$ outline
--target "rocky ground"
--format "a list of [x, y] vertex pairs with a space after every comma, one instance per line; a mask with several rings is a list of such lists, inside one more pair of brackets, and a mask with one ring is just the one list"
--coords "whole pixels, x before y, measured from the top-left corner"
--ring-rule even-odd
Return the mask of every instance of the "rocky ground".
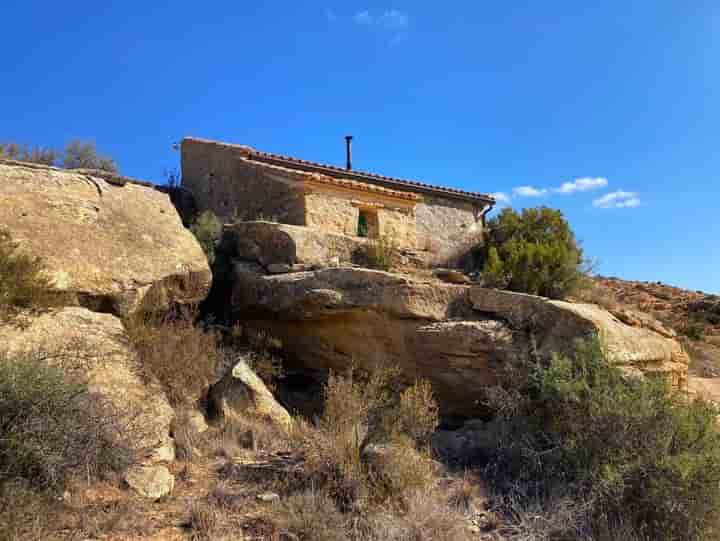
[[598, 277], [593, 280], [597, 286], [592, 299], [611, 310], [622, 306], [653, 317], [675, 332], [678, 338], [690, 356], [689, 373], [689, 386], [691, 390], [713, 399], [720, 401], [720, 296], [697, 291], [688, 290], [657, 282], [628, 281], [610, 277]]
[[[0, 225], [26, 254], [44, 259], [47, 274], [67, 303], [48, 312], [23, 314], [19, 325], [0, 325], [0, 353], [12, 356], [42, 354], [66, 371], [81, 371], [91, 395], [108, 403], [118, 415], [126, 442], [149, 453], [116, 479], [91, 481], [78, 475], [55, 505], [46, 509], [22, 508], [27, 524], [51, 508], [55, 535], [63, 539], [154, 540], [192, 539], [197, 540], [300, 539], [280, 529], [272, 519], [283, 487], [267, 480], [291, 473], [300, 454], [288, 427], [298, 425], [299, 411], [313, 409], [321, 387], [315, 375], [384, 363], [399, 367], [407, 385], [422, 377], [432, 383], [443, 424], [432, 441], [437, 452], [432, 487], [444, 506], [441, 512], [427, 510], [430, 500], [416, 501], [399, 524], [397, 514], [388, 519], [394, 528], [410, 528], [410, 519], [433, 531], [423, 520], [457, 520], [473, 539], [511, 539], [514, 534], [493, 515], [481, 480], [451, 467], [477, 446], [475, 425], [483, 410], [476, 397], [495, 380], [497, 366], [529, 353], [547, 356], [567, 348], [576, 340], [602, 335], [619, 366], [635, 375], [660, 374], [681, 387], [688, 379], [688, 350], [690, 354], [690, 389], [720, 398], [720, 300], [713, 296], [652, 284], [598, 278], [590, 299], [574, 304], [483, 288], [454, 271], [401, 273], [369, 268], [365, 243], [358, 239], [265, 222], [237, 224], [226, 229], [213, 277], [199, 244], [182, 224], [166, 193], [128, 179], [0, 161]], [[248, 366], [233, 358], [220, 373], [201, 375], [200, 364], [192, 365], [200, 335], [171, 349], [175, 335], [169, 330], [148, 354], [131, 327], [134, 318], [151, 308], [156, 315], [203, 301], [214, 325], [227, 334], [237, 326], [278, 339], [293, 388], [278, 389], [275, 398]], [[179, 356], [191, 360], [185, 384], [196, 394], [184, 397], [192, 412], [179, 408], [176, 388]], [[416, 254], [403, 254], [398, 267], [412, 268]], [[165, 366], [148, 367], [166, 354]], [[50, 538], [31, 532], [22, 539]], [[248, 419], [264, 419], [239, 430]]]

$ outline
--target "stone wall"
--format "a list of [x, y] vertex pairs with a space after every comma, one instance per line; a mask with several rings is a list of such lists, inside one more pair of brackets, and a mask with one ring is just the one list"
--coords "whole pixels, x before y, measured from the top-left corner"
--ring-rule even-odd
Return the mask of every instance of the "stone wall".
[[326, 232], [357, 236], [359, 214], [360, 210], [377, 213], [378, 221], [378, 230], [377, 235], [390, 238], [399, 248], [417, 248], [416, 228], [414, 207], [415, 201], [402, 202], [375, 194], [334, 189], [328, 186], [314, 186], [306, 188], [306, 214], [305, 221], [306, 225]]
[[286, 180], [279, 174], [244, 160], [242, 155], [247, 154], [246, 147], [185, 139], [182, 143], [182, 185], [193, 193], [199, 211], [210, 209], [223, 221], [267, 219], [297, 225], [304, 225], [305, 215], [303, 185], [293, 180]]
[[419, 202], [415, 210], [417, 226], [417, 244], [419, 249], [430, 251], [438, 262], [452, 261], [468, 249], [472, 245], [482, 241], [483, 224], [480, 215], [480, 209], [470, 202], [424, 195], [423, 201]]

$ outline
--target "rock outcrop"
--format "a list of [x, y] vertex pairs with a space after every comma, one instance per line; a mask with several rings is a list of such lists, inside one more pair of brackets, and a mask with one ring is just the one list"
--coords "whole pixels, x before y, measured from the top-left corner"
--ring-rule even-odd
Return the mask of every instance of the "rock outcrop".
[[174, 460], [174, 448], [169, 432], [173, 411], [159, 386], [146, 382], [140, 375], [141, 368], [128, 342], [122, 322], [111, 314], [96, 313], [80, 307], [67, 307], [62, 309], [37, 316], [22, 316], [22, 326], [0, 326], [0, 350], [12, 355], [33, 353], [41, 356], [46, 362], [58, 365], [65, 371], [74, 373], [88, 383], [89, 392], [104, 398], [110, 402], [124, 432], [120, 436], [124, 443], [143, 453], [139, 458], [151, 461]]
[[483, 410], [478, 402], [482, 389], [496, 381], [497, 367], [519, 355], [526, 355], [532, 345], [545, 355], [569, 349], [575, 340], [601, 336], [613, 360], [633, 373], [661, 373], [680, 386], [686, 379], [688, 357], [676, 341], [649, 329], [628, 326], [598, 306], [552, 301], [543, 298], [465, 285], [450, 284], [360, 268], [336, 267], [312, 271], [267, 275], [257, 263], [263, 256], [254, 251], [251, 262], [235, 260], [230, 302], [234, 316], [250, 326], [267, 331], [282, 341], [287, 354], [303, 366], [315, 369], [345, 369], [353, 363], [361, 365], [397, 364], [409, 380], [420, 376], [431, 381], [445, 415], [476, 416]]
[[197, 302], [205, 298], [212, 278], [205, 256], [190, 232], [185, 229], [168, 196], [150, 185], [102, 172], [78, 170], [72, 171], [32, 164], [0, 160], [0, 229], [5, 229], [27, 254], [43, 258], [48, 273], [58, 290], [72, 294], [77, 303], [93, 310], [123, 315], [133, 312], [145, 299], [152, 299], [153, 307], [161, 310], [173, 303]]
[[255, 374], [245, 361], [241, 360], [233, 367], [232, 371], [211, 388], [208, 399], [213, 410], [227, 421], [235, 419], [241, 420], [248, 417], [258, 417], [285, 429], [291, 428], [292, 418], [285, 408], [278, 403], [261, 379]]

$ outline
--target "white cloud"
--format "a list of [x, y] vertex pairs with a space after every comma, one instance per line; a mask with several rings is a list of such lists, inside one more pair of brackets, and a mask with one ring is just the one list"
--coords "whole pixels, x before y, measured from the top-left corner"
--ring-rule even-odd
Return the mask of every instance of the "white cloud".
[[371, 25], [375, 23], [374, 18], [370, 14], [368, 10], [364, 10], [357, 13], [353, 16], [353, 19], [356, 23], [364, 25]]
[[394, 9], [384, 11], [380, 16], [374, 16], [367, 10], [357, 12], [353, 17], [355, 23], [363, 25], [376, 25], [387, 30], [397, 31], [406, 29], [409, 25], [409, 17], [407, 13]]
[[329, 9], [326, 9], [325, 16], [326, 14], [326, 19], [330, 22], [336, 22], [338, 18], [337, 14], [333, 11]]
[[607, 179], [602, 177], [584, 177], [582, 178], [578, 178], [573, 181], [564, 183], [558, 188], [553, 191], [555, 191], [564, 194], [571, 194], [577, 192], [583, 192], [605, 187], [608, 185]]
[[521, 186], [513, 189], [513, 194], [518, 196], [527, 197], [539, 197], [544, 195], [548, 192], [546, 189], [542, 189], [536, 188], [532, 186]]
[[395, 9], [386, 11], [377, 19], [377, 23], [385, 28], [392, 30], [398, 30], [407, 28], [409, 24], [409, 18], [408, 14]]
[[494, 198], [500, 206], [505, 206], [511, 204], [511, 197], [507, 193], [503, 192], [496, 192], [489, 195]]
[[609, 193], [597, 199], [593, 200], [593, 206], [600, 208], [634, 208], [640, 206], [641, 200], [636, 192], [628, 192], [621, 190]]

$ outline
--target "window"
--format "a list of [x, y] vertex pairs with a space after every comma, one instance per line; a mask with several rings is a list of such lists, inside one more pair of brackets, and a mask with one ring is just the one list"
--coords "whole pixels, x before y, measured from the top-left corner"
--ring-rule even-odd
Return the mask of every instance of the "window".
[[377, 238], [379, 233], [378, 216], [376, 211], [369, 209], [359, 209], [358, 220], [357, 235], [361, 237], [373, 238]]

